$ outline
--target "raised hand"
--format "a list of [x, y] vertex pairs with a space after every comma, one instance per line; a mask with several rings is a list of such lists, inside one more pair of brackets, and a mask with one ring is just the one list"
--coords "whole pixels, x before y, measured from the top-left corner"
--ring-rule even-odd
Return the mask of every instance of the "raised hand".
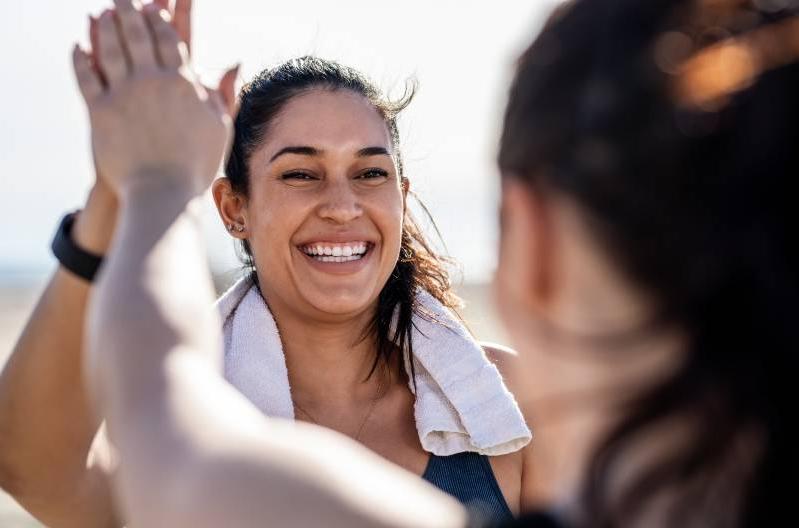
[[189, 184], [194, 193], [202, 192], [213, 178], [223, 157], [231, 133], [235, 99], [233, 92], [236, 69], [230, 70], [222, 77], [218, 90], [207, 90], [198, 81], [188, 65], [188, 54], [175, 27], [171, 26], [160, 4], [151, 4], [139, 11], [130, 0], [115, 0], [116, 12], [105, 11], [96, 24], [96, 63], [94, 67], [89, 55], [78, 47], [73, 51], [74, 65], [81, 92], [88, 106], [92, 128], [92, 141], [98, 170], [117, 194], [129, 186]]
[[[96, 168], [96, 178], [88, 199], [76, 223], [73, 233], [73, 238], [80, 246], [89, 251], [99, 254], [105, 254], [115, 229], [118, 205], [116, 195], [110, 187], [101, 171]], [[180, 39], [186, 47], [186, 52], [190, 53], [192, 36], [191, 21], [192, 0], [155, 0], [154, 4], [168, 12], [172, 24]], [[91, 47], [89, 51], [93, 67], [102, 80], [102, 67], [99, 63], [98, 55], [99, 47], [97, 35], [97, 18], [90, 17], [90, 37]]]

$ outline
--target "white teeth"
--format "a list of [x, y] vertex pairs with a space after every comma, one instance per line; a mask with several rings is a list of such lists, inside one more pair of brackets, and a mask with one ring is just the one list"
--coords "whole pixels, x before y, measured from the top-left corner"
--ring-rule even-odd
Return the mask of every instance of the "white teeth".
[[367, 243], [358, 243], [358, 244], [334, 246], [313, 245], [305, 246], [300, 249], [308, 255], [314, 257], [323, 262], [344, 262], [361, 259], [366, 254], [368, 247]]

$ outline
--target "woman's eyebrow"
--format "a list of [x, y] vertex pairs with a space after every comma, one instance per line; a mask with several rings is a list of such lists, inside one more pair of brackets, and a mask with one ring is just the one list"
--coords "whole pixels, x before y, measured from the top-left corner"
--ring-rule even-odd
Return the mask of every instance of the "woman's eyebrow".
[[[288, 146], [281, 149], [270, 158], [270, 163], [274, 161], [279, 157], [286, 154], [292, 154], [310, 156], [320, 156], [323, 152], [316, 148], [308, 146]], [[356, 156], [359, 157], [367, 157], [379, 155], [391, 156], [386, 147], [375, 146], [363, 148], [357, 151]]]
[[270, 160], [270, 163], [274, 161], [279, 157], [286, 154], [294, 154], [310, 156], [317, 156], [321, 154], [321, 151], [313, 147], [307, 146], [287, 146], [278, 151]]
[[361, 149], [357, 152], [357, 157], [366, 157], [380, 155], [384, 155], [391, 156], [387, 149], [383, 147], [374, 146], [372, 147], [368, 147]]

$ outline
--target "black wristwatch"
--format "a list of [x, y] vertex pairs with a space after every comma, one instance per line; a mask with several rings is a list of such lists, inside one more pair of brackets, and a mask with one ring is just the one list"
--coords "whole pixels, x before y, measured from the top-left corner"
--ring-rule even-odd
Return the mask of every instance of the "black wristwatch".
[[60, 223], [51, 245], [52, 252], [63, 267], [79, 277], [89, 282], [93, 281], [103, 261], [102, 256], [91, 253], [79, 247], [73, 240], [71, 234], [74, 223], [79, 211], [75, 211], [64, 216]]

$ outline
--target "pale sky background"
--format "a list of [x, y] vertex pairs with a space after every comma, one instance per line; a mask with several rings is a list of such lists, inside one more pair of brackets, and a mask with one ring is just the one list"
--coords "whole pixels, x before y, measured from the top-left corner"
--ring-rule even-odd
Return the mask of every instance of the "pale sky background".
[[[385, 89], [401, 90], [407, 76], [417, 76], [421, 88], [400, 122], [407, 174], [438, 222], [451, 254], [461, 262], [467, 280], [489, 280], [495, 265], [498, 183], [494, 161], [501, 115], [514, 60], [538, 30], [555, 0], [511, 1], [404, 0], [388, 2], [296, 0], [281, 3], [262, 0], [194, 0], [194, 61], [204, 78], [215, 79], [226, 66], [240, 61], [245, 82], [262, 69], [299, 55], [312, 54], [336, 60], [361, 70]], [[73, 42], [86, 40], [88, 12], [98, 12], [111, 2], [100, 0], [26, 1], [4, 2], [0, 24], [1, 67], [0, 102], [0, 279], [47, 273], [55, 265], [48, 246], [60, 216], [66, 211], [81, 206], [93, 180], [87, 118], [73, 79], [69, 57]], [[232, 244], [222, 228], [209, 197], [206, 201], [207, 241], [215, 270], [226, 271], [237, 267]]]

